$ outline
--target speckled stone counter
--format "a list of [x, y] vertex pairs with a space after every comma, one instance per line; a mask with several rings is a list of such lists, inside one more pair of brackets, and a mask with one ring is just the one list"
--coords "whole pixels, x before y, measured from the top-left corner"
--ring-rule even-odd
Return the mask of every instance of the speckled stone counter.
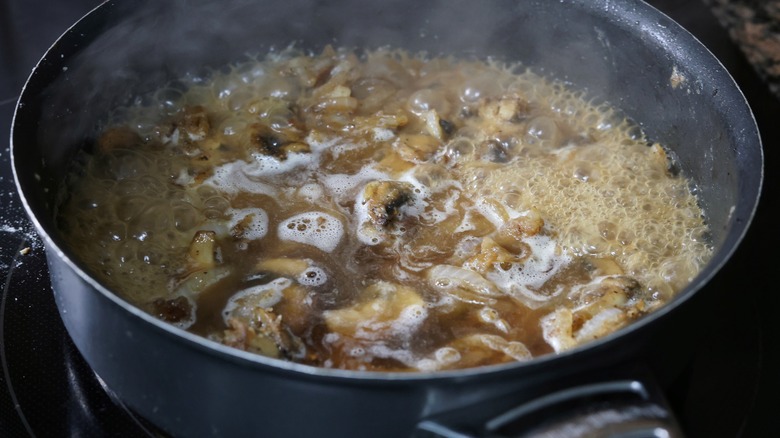
[[748, 60], [767, 83], [770, 89], [776, 96], [780, 97], [780, 0], [705, 0], [721, 24], [726, 27], [731, 37], [739, 46]]

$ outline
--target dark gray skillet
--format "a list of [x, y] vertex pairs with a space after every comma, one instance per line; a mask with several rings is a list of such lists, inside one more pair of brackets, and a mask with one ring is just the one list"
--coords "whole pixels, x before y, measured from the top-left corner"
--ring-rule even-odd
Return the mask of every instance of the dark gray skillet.
[[[743, 96], [719, 62], [685, 30], [643, 2], [631, 0], [358, 1], [278, 1], [126, 0], [106, 2], [78, 22], [55, 43], [32, 73], [20, 98], [12, 129], [12, 154], [15, 179], [27, 210], [45, 242], [56, 301], [67, 330], [89, 364], [119, 397], [142, 415], [174, 436], [400, 436], [436, 434], [453, 437], [522, 435], [535, 427], [566, 427], [577, 423], [599, 436], [611, 431], [628, 436], [659, 436], [661, 430], [678, 433], [654, 385], [667, 385], [686, 361], [708, 306], [718, 296], [717, 271], [727, 262], [744, 235], [756, 208], [763, 176], [763, 157], [757, 127]], [[695, 180], [712, 229], [715, 257], [697, 279], [664, 308], [608, 337], [561, 355], [541, 357], [530, 362], [432, 374], [368, 373], [320, 369], [283, 362], [229, 349], [165, 324], [134, 308], [91, 278], [58, 237], [51, 215], [56, 194], [76, 150], [92, 137], [99, 122], [111, 108], [188, 71], [198, 71], [293, 42], [313, 50], [327, 44], [366, 47], [390, 45], [413, 50], [520, 61], [539, 72], [567, 82], [597, 100], [610, 102], [639, 122], [650, 138], [674, 149], [682, 171]], [[563, 411], [576, 418], [560, 418]]]

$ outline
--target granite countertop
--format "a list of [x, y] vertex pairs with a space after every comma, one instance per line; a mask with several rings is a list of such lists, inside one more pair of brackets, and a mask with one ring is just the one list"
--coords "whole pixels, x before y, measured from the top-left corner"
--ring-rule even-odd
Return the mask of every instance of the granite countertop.
[[728, 31], [730, 36], [736, 43], [762, 79], [767, 82], [770, 89], [776, 96], [780, 98], [780, 0], [704, 0], [718, 20]]

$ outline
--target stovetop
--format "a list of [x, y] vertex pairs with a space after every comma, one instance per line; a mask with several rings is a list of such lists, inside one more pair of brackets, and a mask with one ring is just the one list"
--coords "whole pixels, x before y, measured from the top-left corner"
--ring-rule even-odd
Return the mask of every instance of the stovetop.
[[[649, 1], [692, 32], [724, 63], [744, 92], [754, 112], [762, 134], [766, 157], [766, 177], [762, 204], [748, 236], [720, 277], [728, 276], [744, 286], [728, 294], [713, 313], [698, 316], [708, 329], [703, 339], [693, 347], [695, 354], [685, 373], [665, 393], [686, 434], [693, 437], [738, 437], [770, 436], [780, 429], [780, 418], [771, 411], [778, 406], [776, 396], [780, 391], [780, 325], [774, 322], [774, 313], [780, 305], [780, 297], [769, 284], [778, 241], [766, 204], [779, 194], [773, 168], [778, 165], [776, 146], [780, 140], [780, 125], [775, 118], [780, 114], [780, 100], [771, 94], [768, 87], [702, 0], [657, 0]], [[8, 143], [4, 140], [0, 150], [0, 364], [0, 436], [98, 436], [103, 437], [162, 436], [152, 425], [126, 408], [90, 370], [66, 333], [55, 306], [48, 277], [43, 245], [24, 213], [13, 184]], [[0, 3], [0, 138], [8, 139], [15, 101], [30, 70], [53, 41], [71, 24], [97, 4], [98, 0], [5, 0]]]

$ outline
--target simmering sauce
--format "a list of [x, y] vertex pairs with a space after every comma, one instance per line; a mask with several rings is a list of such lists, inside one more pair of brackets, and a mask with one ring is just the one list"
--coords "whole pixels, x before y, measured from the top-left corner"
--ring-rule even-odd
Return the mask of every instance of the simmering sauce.
[[321, 54], [307, 55], [291, 49], [238, 63], [204, 78], [186, 77], [116, 112], [79, 161], [68, 182], [58, 213], [58, 224], [73, 250], [103, 283], [133, 303], [165, 321], [235, 348], [317, 366], [381, 371], [454, 369], [517, 361], [566, 350], [608, 334], [664, 304], [691, 281], [711, 255], [707, 227], [691, 187], [661, 144], [650, 144], [638, 128], [605, 105], [595, 105], [562, 85], [516, 67], [487, 62], [417, 56], [402, 51], [380, 50], [361, 54], [328, 47]]

